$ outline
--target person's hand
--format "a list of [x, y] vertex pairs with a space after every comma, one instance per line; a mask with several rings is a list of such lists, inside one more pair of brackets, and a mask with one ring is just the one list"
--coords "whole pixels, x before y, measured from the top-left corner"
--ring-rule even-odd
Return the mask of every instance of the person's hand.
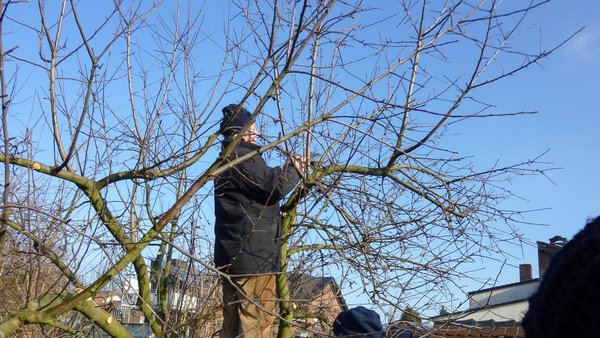
[[304, 175], [307, 169], [307, 164], [306, 157], [301, 155], [290, 155], [289, 158], [291, 162], [294, 166], [297, 171], [302, 175]]

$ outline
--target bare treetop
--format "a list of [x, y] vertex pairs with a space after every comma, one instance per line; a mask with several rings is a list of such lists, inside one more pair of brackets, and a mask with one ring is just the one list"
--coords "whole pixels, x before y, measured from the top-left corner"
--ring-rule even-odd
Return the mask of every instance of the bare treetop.
[[[84, 336], [95, 326], [114, 336], [129, 334], [108, 310], [90, 305], [90, 298], [103, 289], [134, 283], [136, 308], [155, 334], [209, 331], [219, 319], [212, 258], [212, 179], [248, 156], [223, 164], [240, 137], [222, 147], [217, 129], [223, 107], [235, 101], [250, 111], [262, 134], [260, 153], [276, 163], [279, 155], [303, 154], [311, 164], [299, 187], [287, 197], [283, 211], [283, 273], [278, 277], [280, 336], [290, 336], [295, 316], [287, 280], [287, 272], [333, 276], [342, 290], [359, 289], [391, 319], [397, 319], [408, 305], [420, 313], [441, 307], [456, 279], [464, 277], [461, 265], [476, 258], [505, 254], [499, 243], [520, 243], [521, 210], [503, 210], [503, 200], [511, 197], [509, 180], [522, 175], [541, 174], [550, 169], [536, 158], [501, 166], [483, 167], [445, 136], [459, 130], [463, 121], [500, 116], [513, 118], [534, 112], [502, 110], [503, 99], [483, 103], [479, 93], [539, 63], [559, 46], [524, 45], [519, 37], [530, 32], [530, 17], [547, 1], [521, 3], [498, 1], [259, 1], [152, 3], [120, 1], [93, 5], [64, 0], [59, 4], [14, 1], [0, 6], [2, 104], [4, 182], [1, 237], [0, 278], [11, 281], [19, 291], [0, 311], [0, 335], [39, 329], [34, 324]], [[172, 261], [187, 266], [177, 270], [177, 283], [173, 282]], [[17, 261], [28, 268], [8, 273]], [[198, 297], [191, 309], [184, 297]], [[35, 287], [19, 287], [26, 281], [35, 281]], [[174, 307], [173, 294], [182, 295]]]

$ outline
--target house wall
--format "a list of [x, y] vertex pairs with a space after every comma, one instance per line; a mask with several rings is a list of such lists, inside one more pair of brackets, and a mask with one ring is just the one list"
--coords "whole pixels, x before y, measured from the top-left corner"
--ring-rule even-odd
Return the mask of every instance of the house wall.
[[313, 302], [314, 304], [315, 302], [321, 307], [321, 314], [327, 318], [327, 324], [331, 325], [336, 316], [342, 311], [342, 307], [338, 300], [338, 296], [335, 292], [334, 288], [329, 284], [325, 289], [322, 295]]
[[456, 314], [453, 316], [453, 320], [467, 320], [471, 319], [477, 321], [493, 320], [498, 321], [514, 320], [520, 323], [528, 308], [528, 303], [527, 299], [522, 301], [503, 305], [498, 305], [491, 308], [486, 308], [467, 314]]
[[529, 283], [513, 285], [503, 288], [499, 288], [470, 294], [469, 305], [469, 309], [475, 309], [484, 306], [495, 305], [529, 298], [537, 289], [539, 285], [539, 281]]
[[335, 292], [336, 291], [330, 284], [325, 287], [319, 296], [306, 305], [303, 305], [303, 311], [318, 313], [324, 317], [324, 321], [314, 318], [306, 319], [298, 323], [305, 327], [295, 327], [293, 330], [293, 336], [298, 337], [320, 337], [319, 333], [325, 334], [327, 335], [331, 333], [331, 326], [338, 313], [342, 311], [342, 307]]

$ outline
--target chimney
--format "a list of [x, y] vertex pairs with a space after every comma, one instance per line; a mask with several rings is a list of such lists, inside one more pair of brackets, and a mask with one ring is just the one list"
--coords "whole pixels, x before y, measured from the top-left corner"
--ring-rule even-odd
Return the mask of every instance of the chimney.
[[520, 264], [519, 266], [519, 270], [520, 282], [524, 282], [528, 281], [532, 279], [532, 268], [531, 264]]
[[544, 275], [546, 270], [549, 265], [551, 260], [556, 253], [566, 244], [567, 240], [566, 238], [559, 236], [555, 236], [549, 239], [549, 243], [537, 241], [538, 253], [538, 259], [539, 275], [540, 279]]

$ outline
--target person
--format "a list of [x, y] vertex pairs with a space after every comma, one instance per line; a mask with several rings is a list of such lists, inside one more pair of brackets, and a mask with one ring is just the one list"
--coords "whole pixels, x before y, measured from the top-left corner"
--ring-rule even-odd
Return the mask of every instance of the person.
[[529, 298], [529, 307], [523, 319], [522, 324], [527, 338], [540, 338], [569, 337], [588, 338], [600, 336], [596, 323], [600, 315], [600, 293], [598, 289], [600, 282], [600, 216], [587, 224], [587, 225], [553, 257], [541, 281], [538, 290]]
[[358, 305], [357, 307], [340, 312], [334, 321], [332, 329], [335, 336], [346, 337], [358, 337], [383, 338], [383, 332], [384, 330], [380, 320], [380, 316], [374, 311]]
[[[276, 309], [276, 273], [281, 270], [280, 253], [281, 249], [280, 228], [280, 202], [297, 184], [305, 168], [304, 157], [292, 155], [283, 167], [269, 167], [261, 156], [257, 153], [250, 158], [232, 166], [215, 179], [214, 193], [215, 207], [215, 235], [214, 258], [216, 267], [226, 275], [222, 277], [223, 295], [223, 324], [219, 337], [271, 337], [271, 327]], [[224, 138], [222, 145], [226, 148], [250, 120], [251, 116], [250, 112], [234, 103], [222, 108], [223, 116], [219, 129]], [[258, 134], [256, 125], [252, 124], [231, 153], [225, 160], [225, 164], [237, 158], [257, 151], [260, 147], [257, 143]]]

